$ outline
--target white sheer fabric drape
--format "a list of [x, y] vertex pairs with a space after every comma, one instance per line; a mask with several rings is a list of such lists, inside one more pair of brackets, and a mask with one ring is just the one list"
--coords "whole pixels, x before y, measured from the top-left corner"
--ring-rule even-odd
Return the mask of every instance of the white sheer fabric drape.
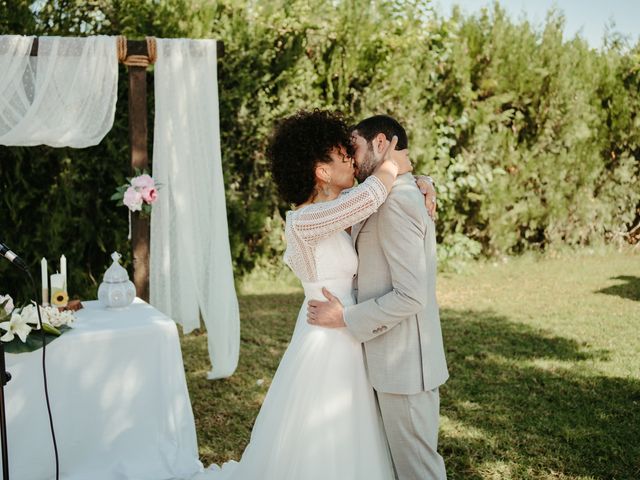
[[98, 36], [83, 38], [39, 37], [38, 56], [30, 57], [34, 37], [3, 35], [0, 39], [0, 128], [0, 144], [14, 146], [30, 146], [44, 144], [56, 147], [71, 147], [80, 148], [97, 145], [113, 126], [117, 96], [118, 66], [116, 37]]
[[239, 313], [234, 283], [228, 234], [220, 144], [217, 80], [216, 42], [211, 40], [157, 39], [157, 60], [155, 66], [155, 116], [153, 162], [153, 176], [161, 186], [159, 198], [152, 211], [151, 230], [150, 298], [153, 305], [183, 325], [185, 333], [198, 328], [202, 319], [208, 331], [208, 345], [212, 368], [208, 378], [222, 378], [230, 376], [237, 366], [240, 340]]

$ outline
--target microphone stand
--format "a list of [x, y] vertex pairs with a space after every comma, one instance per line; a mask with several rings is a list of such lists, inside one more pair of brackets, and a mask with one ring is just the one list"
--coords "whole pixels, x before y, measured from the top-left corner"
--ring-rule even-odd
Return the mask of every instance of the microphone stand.
[[[58, 452], [49, 397], [46, 369], [46, 338], [42, 321], [41, 308], [37, 301], [38, 295], [36, 284], [25, 262], [12, 251], [4, 244], [0, 242], [0, 255], [4, 256], [13, 264], [26, 274], [30, 281], [35, 295], [35, 304], [38, 317], [38, 324], [41, 332], [42, 344], [42, 364], [44, 391], [53, 445], [56, 471], [55, 479], [59, 480], [59, 461]], [[6, 372], [5, 353], [4, 346], [0, 341], [0, 440], [2, 452], [3, 476], [3, 480], [9, 480], [8, 453], [6, 423], [6, 411], [4, 397], [4, 387], [11, 378], [10, 374]]]
[[6, 372], [5, 353], [3, 342], [0, 341], [0, 421], [0, 435], [2, 454], [2, 464], [3, 480], [9, 480], [8, 446], [5, 403], [4, 388], [11, 378], [10, 373]]
[[[4, 392], [4, 386], [11, 380], [11, 375], [6, 371], [5, 352], [3, 343], [0, 340], [0, 439], [2, 454], [2, 460], [3, 480], [9, 480], [8, 439], [6, 425], [6, 412]], [[45, 358], [46, 346], [46, 341], [44, 329], [42, 323], [41, 307], [37, 302], [38, 295], [35, 282], [31, 274], [24, 263], [20, 260], [19, 267], [27, 275], [36, 294], [36, 301], [35, 305], [38, 316], [38, 320], [42, 338], [42, 361], [44, 388], [47, 408], [54, 450], [55, 466], [56, 470], [55, 479], [59, 480], [59, 461], [58, 452], [48, 392], [48, 385], [46, 373], [46, 362]]]

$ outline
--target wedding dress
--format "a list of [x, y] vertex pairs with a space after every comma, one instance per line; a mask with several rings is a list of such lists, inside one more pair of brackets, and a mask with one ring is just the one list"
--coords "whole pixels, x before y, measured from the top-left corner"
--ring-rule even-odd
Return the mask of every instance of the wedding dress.
[[359, 260], [345, 229], [365, 219], [378, 209], [386, 197], [386, 188], [375, 176], [371, 178], [343, 194], [336, 200], [307, 206], [287, 213], [286, 226], [287, 248], [284, 259], [303, 283], [305, 296], [290, 343], [280, 363], [254, 425], [250, 441], [239, 462], [227, 462], [221, 468], [216, 465], [207, 470], [205, 478], [220, 480], [390, 480], [394, 478], [392, 465], [373, 391], [366, 374], [361, 346], [345, 328], [331, 329], [313, 326], [306, 322], [306, 304], [311, 299], [325, 300], [320, 289], [325, 286], [346, 305], [354, 304], [352, 286]]

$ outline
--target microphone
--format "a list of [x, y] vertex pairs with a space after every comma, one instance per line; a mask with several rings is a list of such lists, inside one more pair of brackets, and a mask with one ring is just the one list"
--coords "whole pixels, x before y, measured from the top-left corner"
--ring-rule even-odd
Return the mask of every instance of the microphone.
[[2, 255], [19, 268], [28, 273], [28, 268], [25, 262], [16, 254], [4, 244], [0, 241], [0, 255]]

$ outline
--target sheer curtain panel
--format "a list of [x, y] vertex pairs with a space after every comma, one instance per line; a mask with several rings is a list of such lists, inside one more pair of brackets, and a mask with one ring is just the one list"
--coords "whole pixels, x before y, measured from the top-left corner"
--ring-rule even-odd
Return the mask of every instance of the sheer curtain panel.
[[155, 88], [155, 116], [153, 158], [153, 175], [162, 188], [152, 212], [151, 228], [150, 300], [154, 306], [182, 324], [186, 333], [198, 328], [202, 318], [208, 333], [208, 346], [212, 368], [209, 379], [229, 377], [237, 367], [240, 338], [239, 314], [234, 282], [229, 242], [221, 157], [218, 103], [216, 45], [215, 40], [157, 39], [157, 57], [154, 74]]
[[31, 146], [44, 144], [55, 147], [69, 147], [82, 148], [98, 144], [113, 126], [117, 96], [118, 66], [116, 37], [100, 36], [82, 38], [62, 37], [38, 37], [38, 56], [30, 56], [34, 37], [3, 35], [0, 39], [0, 129], [0, 144], [10, 146]]

